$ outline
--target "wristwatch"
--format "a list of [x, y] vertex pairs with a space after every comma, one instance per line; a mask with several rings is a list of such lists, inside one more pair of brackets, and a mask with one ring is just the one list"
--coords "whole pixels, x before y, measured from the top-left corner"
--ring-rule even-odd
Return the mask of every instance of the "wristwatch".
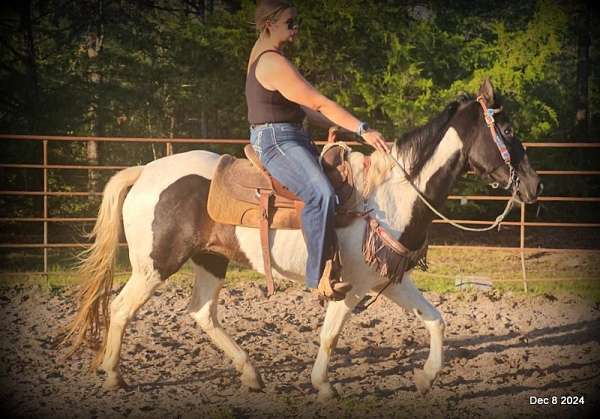
[[362, 138], [362, 137], [369, 129], [368, 123], [361, 121], [357, 129], [356, 133], [358, 136]]

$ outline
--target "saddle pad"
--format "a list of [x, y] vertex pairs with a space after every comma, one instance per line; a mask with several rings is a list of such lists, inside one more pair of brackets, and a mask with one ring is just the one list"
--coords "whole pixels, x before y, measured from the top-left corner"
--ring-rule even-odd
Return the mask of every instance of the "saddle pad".
[[[247, 159], [238, 159], [229, 155], [223, 155], [219, 160], [210, 186], [207, 207], [208, 213], [211, 219], [219, 223], [259, 228], [261, 217], [258, 192], [260, 189], [271, 190], [270, 180], [260, 172]], [[283, 208], [275, 206], [272, 210], [270, 226], [275, 229], [300, 229], [300, 224], [294, 208]]]

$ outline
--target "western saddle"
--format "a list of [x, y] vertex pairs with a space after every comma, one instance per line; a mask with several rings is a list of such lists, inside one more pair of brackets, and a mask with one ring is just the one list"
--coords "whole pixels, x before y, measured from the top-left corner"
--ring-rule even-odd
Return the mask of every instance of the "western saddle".
[[[269, 237], [269, 229], [298, 229], [302, 228], [301, 215], [304, 204], [302, 200], [271, 176], [258, 157], [251, 145], [246, 145], [244, 151], [247, 159], [239, 159], [227, 154], [221, 156], [212, 179], [208, 199], [208, 214], [215, 222], [227, 224], [259, 228], [260, 232], [264, 269], [267, 280], [267, 296], [273, 295], [275, 289], [272, 276]], [[338, 227], [350, 224], [356, 216], [353, 211], [348, 211], [346, 207], [353, 204], [354, 182], [348, 156], [351, 149], [344, 143], [336, 142], [336, 127], [329, 130], [328, 142], [320, 158], [321, 164], [333, 187], [339, 200], [335, 221]]]

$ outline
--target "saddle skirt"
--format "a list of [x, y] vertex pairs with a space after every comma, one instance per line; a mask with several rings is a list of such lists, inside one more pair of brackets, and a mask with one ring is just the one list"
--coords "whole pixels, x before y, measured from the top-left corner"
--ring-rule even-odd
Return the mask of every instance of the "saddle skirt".
[[[265, 217], [265, 212], [261, 205], [261, 198], [268, 209], [268, 226], [272, 229], [301, 229], [301, 214], [304, 204], [301, 199], [288, 190], [275, 179], [271, 177], [261, 163], [251, 146], [247, 145], [244, 150], [248, 159], [239, 159], [227, 154], [220, 157], [212, 179], [208, 199], [208, 214], [215, 222], [227, 224], [259, 228]], [[334, 143], [327, 146], [320, 159], [325, 172], [332, 184], [340, 202], [336, 216], [336, 226], [345, 226], [353, 219], [344, 212], [344, 205], [350, 201], [354, 193], [354, 187], [350, 165], [347, 159], [350, 149], [345, 143]]]
[[236, 158], [226, 154], [219, 159], [210, 187], [208, 201], [208, 214], [215, 222], [259, 228], [263, 217], [263, 213], [260, 206], [261, 194], [266, 194], [271, 198], [269, 220], [270, 228], [281, 229], [297, 229], [301, 227], [296, 208], [301, 202], [296, 203], [292, 200], [277, 196], [273, 199], [273, 188], [271, 180], [254, 166], [249, 160]]

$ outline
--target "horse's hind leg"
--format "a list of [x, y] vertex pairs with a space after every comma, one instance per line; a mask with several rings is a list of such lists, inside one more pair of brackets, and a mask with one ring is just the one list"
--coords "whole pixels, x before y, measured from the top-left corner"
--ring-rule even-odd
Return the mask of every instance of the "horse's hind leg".
[[105, 371], [107, 375], [104, 385], [105, 388], [117, 388], [125, 385], [120, 373], [119, 368], [120, 352], [124, 330], [129, 322], [138, 310], [148, 299], [152, 294], [153, 290], [161, 283], [159, 275], [156, 271], [144, 272], [138, 267], [134, 267], [130, 278], [119, 294], [110, 304], [110, 323], [107, 335], [105, 341], [105, 346], [103, 354], [103, 360], [100, 368]]
[[220, 324], [217, 317], [218, 296], [222, 286], [228, 262], [226, 258], [216, 255], [200, 255], [193, 258], [193, 266], [195, 277], [195, 282], [189, 308], [190, 315], [209, 336], [215, 345], [224, 352], [233, 362], [235, 367], [241, 374], [241, 380], [243, 385], [255, 390], [261, 389], [264, 385], [261, 378], [256, 371], [247, 354], [225, 331]]
[[412, 312], [422, 320], [430, 335], [430, 350], [428, 358], [424, 366], [423, 370], [415, 370], [415, 383], [419, 391], [423, 394], [427, 393], [431, 388], [433, 383], [440, 371], [443, 363], [443, 344], [445, 324], [441, 315], [437, 309], [431, 304], [415, 286], [407, 273], [400, 283], [389, 286], [383, 293], [383, 294], [402, 307]]

